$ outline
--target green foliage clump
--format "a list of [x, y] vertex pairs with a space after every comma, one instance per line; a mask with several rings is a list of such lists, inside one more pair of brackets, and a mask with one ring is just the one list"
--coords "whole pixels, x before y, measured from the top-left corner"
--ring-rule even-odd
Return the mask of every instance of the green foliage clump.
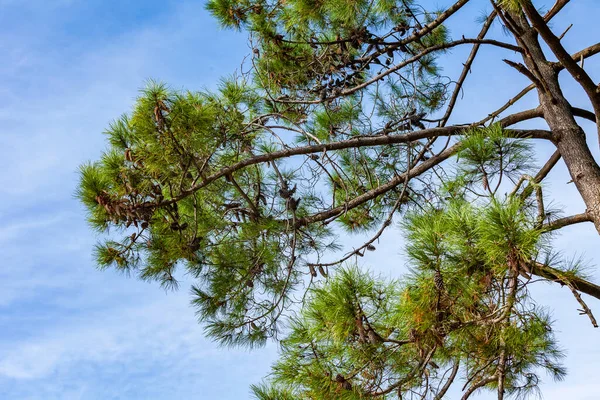
[[[283, 337], [280, 356], [267, 382], [251, 387], [259, 400], [292, 399], [441, 398], [458, 375], [470, 394], [483, 387], [524, 398], [537, 390], [541, 370], [560, 380], [565, 373], [548, 312], [534, 302], [528, 289], [534, 275], [561, 282], [576, 292], [583, 273], [577, 264], [558, 269], [547, 238], [552, 214], [545, 209], [540, 176], [530, 177], [535, 157], [528, 137], [508, 128], [510, 118], [491, 123], [500, 111], [473, 125], [447, 125], [463, 85], [444, 77], [438, 55], [459, 44], [493, 45], [519, 51], [514, 45], [483, 39], [487, 24], [478, 39], [453, 41], [443, 21], [459, 8], [430, 12], [413, 0], [209, 0], [206, 7], [224, 27], [248, 31], [251, 45], [250, 72], [222, 80], [215, 92], [176, 91], [161, 83], [149, 82], [130, 112], [113, 122], [106, 131], [108, 146], [98, 161], [81, 166], [78, 196], [87, 209], [90, 225], [104, 235], [95, 250], [97, 264], [175, 289], [182, 274], [192, 278], [192, 303], [209, 337], [224, 345], [261, 346], [269, 339]], [[400, 280], [383, 279], [346, 261], [372, 251], [381, 233], [400, 219], [409, 270]], [[375, 233], [368, 241], [332, 263], [322, 261], [344, 246], [334, 234], [342, 230], [352, 233]], [[498, 1], [504, 20], [519, 17], [522, 1]]]

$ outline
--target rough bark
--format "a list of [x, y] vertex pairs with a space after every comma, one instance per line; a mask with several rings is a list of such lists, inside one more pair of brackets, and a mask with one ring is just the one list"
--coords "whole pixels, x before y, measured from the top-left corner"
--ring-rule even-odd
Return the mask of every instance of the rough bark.
[[516, 36], [526, 49], [523, 59], [529, 70], [537, 74], [537, 78], [544, 83], [537, 88], [541, 108], [545, 119], [553, 134], [553, 139], [587, 208], [586, 212], [594, 224], [600, 234], [600, 168], [594, 159], [587, 143], [585, 133], [575, 120], [572, 106], [565, 97], [561, 89], [558, 78], [558, 73], [551, 62], [547, 60], [541, 48], [536, 30], [530, 26], [523, 16], [513, 16], [522, 32]]

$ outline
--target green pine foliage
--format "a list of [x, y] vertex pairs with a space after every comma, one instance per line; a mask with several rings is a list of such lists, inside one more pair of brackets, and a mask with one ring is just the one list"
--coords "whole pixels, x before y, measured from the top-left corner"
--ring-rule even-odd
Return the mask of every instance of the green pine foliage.
[[[193, 278], [192, 303], [209, 337], [226, 346], [260, 346], [270, 339], [281, 339], [281, 355], [265, 383], [251, 387], [258, 400], [402, 398], [442, 398], [444, 384], [458, 375], [470, 392], [485, 388], [525, 398], [536, 392], [544, 372], [554, 379], [563, 379], [562, 353], [554, 337], [550, 313], [533, 300], [528, 287], [541, 266], [551, 266], [551, 277], [572, 288], [571, 282], [586, 277], [580, 263], [561, 261], [552, 250], [547, 224], [552, 219], [543, 204], [542, 185], [530, 175], [536, 166], [532, 141], [491, 120], [447, 129], [440, 111], [451, 95], [438, 60], [452, 40], [449, 30], [439, 21], [444, 11], [428, 11], [414, 1], [287, 0], [209, 0], [206, 7], [224, 27], [249, 31], [252, 48], [251, 73], [222, 80], [216, 92], [176, 91], [161, 83], [148, 81], [130, 112], [110, 124], [106, 132], [108, 146], [98, 161], [81, 166], [78, 196], [87, 209], [90, 225], [104, 236], [94, 250], [99, 268], [112, 268], [175, 290], [182, 275]], [[409, 272], [395, 281], [357, 267], [353, 259], [375, 249], [375, 240], [391, 224], [402, 229]], [[335, 262], [323, 262], [344, 247], [336, 233], [375, 235], [372, 240]], [[520, 2], [499, 1], [505, 9], [520, 9]]]

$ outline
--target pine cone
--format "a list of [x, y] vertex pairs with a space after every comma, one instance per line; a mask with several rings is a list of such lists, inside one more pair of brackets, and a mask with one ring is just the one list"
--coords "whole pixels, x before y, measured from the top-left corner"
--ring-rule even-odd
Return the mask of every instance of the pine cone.
[[413, 328], [408, 332], [408, 336], [409, 340], [413, 342], [416, 341], [417, 337], [417, 331]]
[[434, 283], [437, 290], [441, 292], [444, 291], [445, 286], [444, 285], [443, 278], [440, 271], [438, 270], [436, 270], [434, 276]]

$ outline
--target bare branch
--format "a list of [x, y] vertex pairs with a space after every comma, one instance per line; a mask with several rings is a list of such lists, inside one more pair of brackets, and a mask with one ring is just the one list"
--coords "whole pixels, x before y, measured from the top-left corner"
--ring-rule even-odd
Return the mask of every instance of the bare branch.
[[[459, 78], [446, 110], [445, 114], [440, 122], [440, 126], [445, 126], [448, 121], [456, 103], [459, 94], [462, 89], [463, 84], [469, 72], [480, 47], [480, 43], [475, 43], [469, 56], [465, 63], [461, 74]], [[497, 15], [494, 10], [487, 18], [477, 38], [478, 39], [483, 39], [487, 33]]]
[[[534, 185], [539, 184], [548, 174], [556, 164], [561, 157], [560, 151], [556, 150], [549, 159], [536, 175], [536, 176], [531, 179], [529, 184], [523, 191], [520, 195], [521, 199], [526, 199], [531, 193], [534, 189]], [[510, 195], [513, 196], [518, 190], [521, 184], [523, 183], [527, 176], [523, 176], [518, 182], [513, 190]]]
[[565, 49], [557, 38], [547, 25], [546, 21], [541, 17], [533, 5], [530, 0], [522, 1], [522, 7], [533, 26], [542, 37], [559, 61], [583, 88], [588, 96], [593, 106], [597, 119], [600, 119], [600, 93], [593, 81], [587, 73], [573, 58]]
[[541, 88], [543, 87], [542, 84], [538, 78], [522, 64], [521, 63], [517, 63], [503, 58], [503, 62], [514, 68], [520, 73], [527, 77], [529, 80], [533, 82], [536, 87]]
[[544, 22], [548, 22], [562, 10], [562, 8], [571, 0], [557, 0], [556, 2], [550, 10], [544, 16]]
[[593, 222], [591, 216], [587, 213], [582, 213], [558, 219], [542, 226], [542, 229], [546, 232], [557, 230], [567, 226], [584, 222]]
[[577, 301], [579, 302], [582, 307], [580, 314], [587, 314], [592, 324], [595, 328], [599, 328], [596, 320], [591, 310], [584, 301], [581, 297], [577, 290], [571, 285], [568, 285]]
[[573, 107], [572, 110], [573, 114], [575, 115], [593, 122], [597, 122], [596, 117], [594, 113], [584, 109]]
[[442, 388], [439, 391], [434, 398], [434, 400], [441, 400], [449, 389], [453, 382], [458, 372], [460, 364], [457, 360], [453, 366], [452, 371], [446, 382]]
[[407, 179], [411, 179], [425, 172], [434, 166], [439, 164], [458, 152], [461, 147], [461, 143], [457, 143], [433, 157], [402, 174], [398, 175], [386, 183], [378, 187], [368, 191], [357, 197], [339, 206], [329, 210], [306, 217], [298, 219], [296, 222], [297, 226], [302, 226], [327, 219], [331, 217], [337, 216], [348, 210], [352, 209], [368, 201], [373, 199], [399, 185]]

